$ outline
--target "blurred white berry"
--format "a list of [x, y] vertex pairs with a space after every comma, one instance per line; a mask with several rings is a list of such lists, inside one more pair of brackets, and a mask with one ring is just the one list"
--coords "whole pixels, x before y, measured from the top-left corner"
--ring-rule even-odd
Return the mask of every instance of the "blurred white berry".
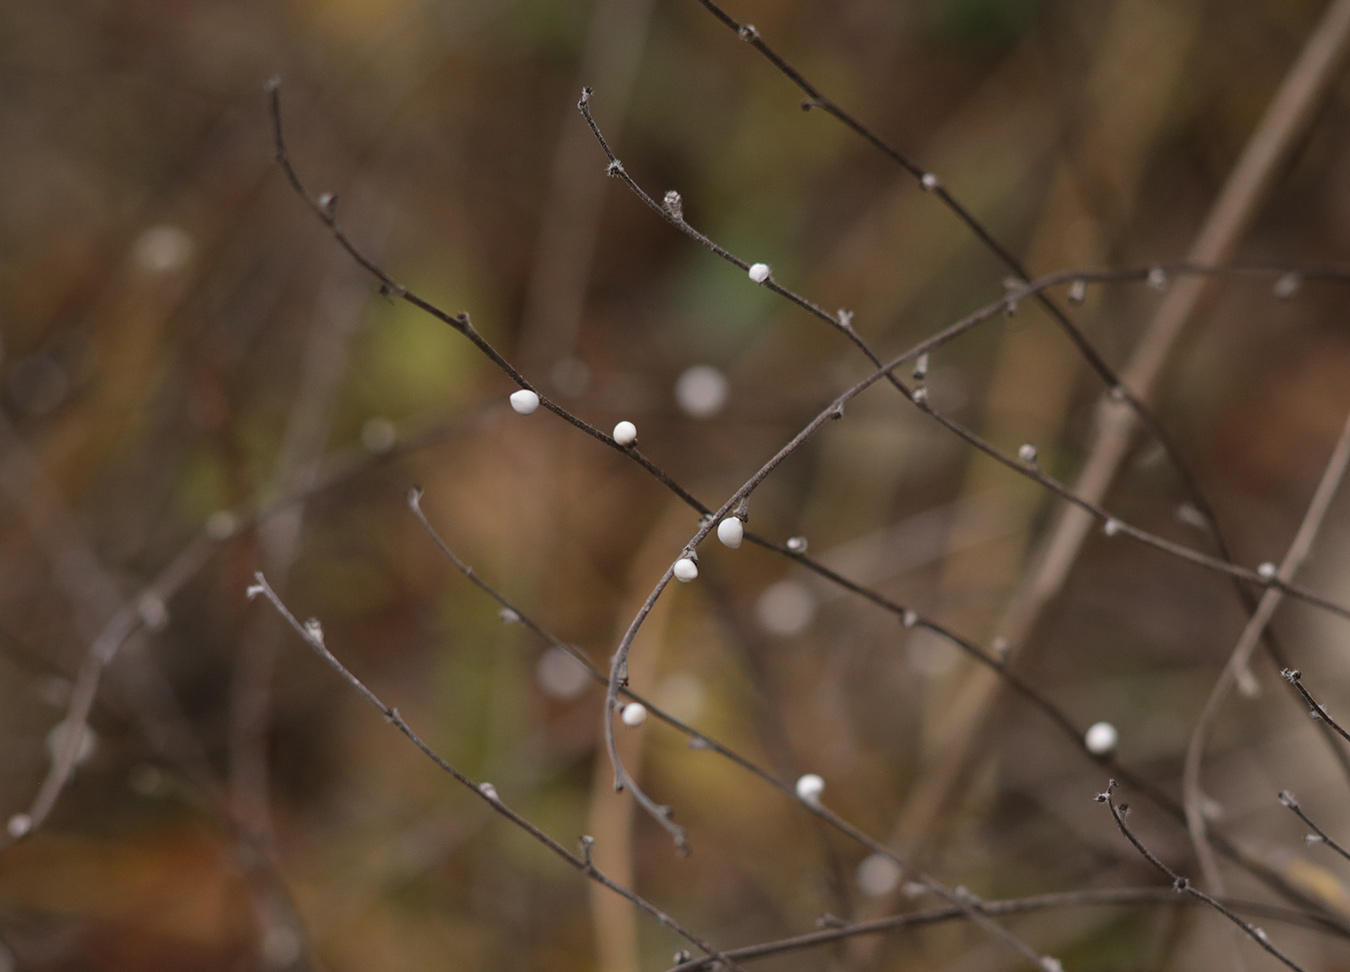
[[808, 803], [817, 803], [824, 789], [824, 781], [821, 776], [811, 773], [802, 775], [797, 781], [795, 788], [797, 796], [802, 800]]
[[925, 173], [921, 176], [920, 185], [924, 191], [933, 191], [937, 189], [940, 183], [938, 177], [932, 173]]
[[899, 884], [901, 876], [901, 868], [892, 859], [880, 854], [872, 854], [861, 862], [856, 871], [857, 882], [865, 894], [872, 897], [879, 897], [891, 893]]
[[756, 609], [760, 624], [767, 631], [775, 635], [790, 636], [798, 634], [810, 624], [816, 614], [817, 600], [811, 589], [795, 580], [787, 579], [776, 582], [765, 589], [757, 600]]
[[1113, 518], [1108, 518], [1103, 525], [1103, 533], [1109, 537], [1114, 536], [1121, 530], [1121, 522]]
[[537, 393], [528, 389], [522, 389], [510, 394], [510, 405], [518, 413], [524, 415], [530, 414], [537, 410], [540, 400]]
[[692, 581], [698, 577], [698, 568], [696, 563], [693, 559], [685, 557], [676, 561], [673, 567], [673, 573], [676, 579], [684, 584]]
[[751, 280], [757, 284], [761, 284], [768, 280], [771, 274], [771, 270], [768, 264], [762, 263], [754, 263], [749, 267], [748, 274]]
[[499, 795], [494, 785], [489, 782], [481, 782], [478, 787], [479, 792], [490, 800], [494, 801], [499, 801]]
[[718, 524], [717, 533], [719, 540], [726, 546], [733, 549], [740, 548], [744, 535], [744, 529], [742, 521], [737, 516], [728, 516]]
[[721, 371], [709, 365], [694, 365], [684, 370], [677, 379], [674, 390], [677, 404], [682, 412], [693, 418], [704, 419], [716, 415], [724, 407], [728, 393], [728, 381]]
[[646, 708], [643, 704], [636, 702], [631, 702], [624, 707], [621, 714], [621, 718], [624, 724], [629, 727], [636, 727], [641, 725], [646, 721], [648, 713]]
[[1118, 742], [1118, 733], [1116, 729], [1111, 723], [1103, 721], [1094, 724], [1085, 732], [1084, 743], [1089, 752], [1095, 755], [1105, 755], [1114, 750]]
[[1275, 564], [1271, 562], [1262, 562], [1256, 569], [1256, 573], [1264, 580], [1271, 580], [1277, 575], [1277, 568]]
[[785, 546], [790, 553], [797, 554], [805, 554], [808, 549], [808, 542], [806, 537], [802, 536], [795, 536], [789, 538], [786, 542]]
[[613, 438], [619, 445], [624, 446], [632, 444], [637, 439], [637, 430], [635, 424], [625, 420], [616, 424], [613, 431]]
[[1018, 454], [1019, 459], [1026, 463], [1034, 463], [1037, 459], [1038, 452], [1035, 446], [1029, 443], [1025, 443], [1019, 447]]

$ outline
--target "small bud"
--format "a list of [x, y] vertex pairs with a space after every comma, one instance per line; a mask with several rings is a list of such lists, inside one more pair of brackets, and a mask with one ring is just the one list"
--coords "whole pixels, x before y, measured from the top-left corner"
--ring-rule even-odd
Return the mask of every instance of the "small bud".
[[927, 375], [929, 367], [929, 353], [923, 353], [916, 360], [913, 374], [913, 378], [917, 381], [921, 381], [925, 379]]
[[637, 430], [635, 424], [625, 420], [616, 424], [613, 431], [612, 436], [617, 443], [622, 446], [626, 446], [631, 444], [637, 440]]
[[785, 546], [789, 552], [798, 555], [805, 554], [808, 549], [808, 540], [803, 536], [794, 536], [787, 540]]
[[1108, 518], [1103, 525], [1103, 532], [1106, 536], [1111, 537], [1115, 536], [1120, 530], [1122, 525], [1120, 521], [1113, 518]]
[[815, 774], [809, 773], [803, 775], [797, 780], [795, 788], [798, 798], [807, 803], [817, 804], [825, 786], [822, 776]]
[[518, 414], [527, 415], [533, 413], [539, 407], [540, 401], [538, 394], [530, 389], [522, 389], [510, 394], [510, 405]]
[[914, 390], [912, 394], [912, 399], [915, 404], [921, 407], [926, 407], [928, 400], [928, 389], [925, 387], [919, 387]]
[[737, 516], [728, 516], [718, 524], [717, 533], [719, 541], [729, 548], [735, 549], [740, 547], [743, 541], [744, 533], [744, 527], [742, 521]]
[[1116, 729], [1111, 723], [1103, 721], [1093, 724], [1086, 732], [1084, 738], [1084, 745], [1092, 755], [1106, 755], [1114, 750], [1118, 742], [1118, 733]]
[[1147, 279], [1148, 286], [1157, 291], [1161, 291], [1165, 289], [1167, 285], [1167, 276], [1165, 270], [1160, 267], [1154, 267], [1148, 272]]
[[637, 727], [642, 725], [646, 721], [648, 714], [646, 707], [640, 703], [636, 702], [631, 702], [623, 708], [621, 715], [621, 719], [624, 724], [629, 727]]
[[762, 284], [770, 278], [771, 272], [769, 265], [762, 263], [753, 263], [748, 270], [748, 275], [751, 280], [758, 284]]
[[311, 618], [304, 623], [304, 627], [307, 637], [316, 642], [322, 644], [324, 639], [324, 635], [321, 623], [317, 618]]
[[663, 203], [664, 209], [676, 222], [683, 222], [682, 199], [680, 193], [674, 190], [670, 190], [664, 194]]
[[678, 950], [673, 957], [673, 962], [678, 965], [690, 961], [691, 953], [686, 950]]
[[930, 192], [936, 190], [940, 184], [939, 178], [934, 173], [924, 173], [920, 179], [920, 183], [922, 190]]
[[1283, 275], [1276, 280], [1273, 289], [1274, 297], [1281, 299], [1289, 299], [1296, 295], [1302, 286], [1302, 276], [1296, 273], [1291, 272]]
[[499, 620], [504, 624], [510, 624], [519, 623], [521, 620], [520, 614], [513, 609], [504, 606], [498, 613]]
[[324, 192], [317, 199], [318, 205], [323, 212], [331, 217], [335, 211], [337, 198], [336, 195], [330, 192]]
[[996, 658], [1001, 661], [1006, 658], [1011, 648], [1010, 640], [1004, 636], [996, 636], [991, 643], [991, 650]]
[[673, 573], [676, 579], [684, 584], [692, 581], [698, 577], [698, 568], [696, 563], [692, 558], [684, 557], [676, 561], [673, 567]]
[[1085, 280], [1077, 279], [1071, 283], [1067, 296], [1068, 302], [1072, 304], [1080, 304], [1085, 301], [1087, 289], [1087, 284]]
[[481, 782], [478, 787], [479, 792], [488, 799], [496, 802], [500, 799], [497, 791], [494, 785], [489, 782]]
[[1294, 809], [1298, 807], [1299, 803], [1291, 791], [1287, 790], [1281, 790], [1278, 795], [1278, 799], [1281, 805], [1289, 809]]
[[1045, 972], [1063, 972], [1063, 966], [1061, 961], [1056, 958], [1049, 956], [1042, 956], [1039, 963], [1041, 969]]
[[1018, 448], [1018, 458], [1025, 463], [1031, 464], [1036, 462], [1038, 454], [1036, 447], [1029, 443], [1025, 443]]
[[905, 628], [914, 628], [917, 624], [919, 620], [918, 614], [914, 611], [910, 609], [906, 609], [903, 613], [901, 618], [902, 624]]
[[1314, 833], [1309, 833], [1305, 835], [1304, 840], [1305, 844], [1310, 845], [1321, 843], [1326, 839], [1322, 836]]
[[1278, 569], [1274, 563], [1268, 561], [1257, 565], [1256, 572], [1261, 579], [1269, 581], [1275, 578]]

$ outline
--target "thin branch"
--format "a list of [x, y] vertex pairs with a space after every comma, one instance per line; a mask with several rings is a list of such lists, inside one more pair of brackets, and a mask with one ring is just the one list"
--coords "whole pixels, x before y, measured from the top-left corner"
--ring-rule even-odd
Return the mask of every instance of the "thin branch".
[[1303, 684], [1300, 670], [1286, 669], [1282, 674], [1295, 688], [1310, 708], [1311, 713], [1319, 720], [1327, 725], [1346, 741], [1350, 742], [1350, 733], [1332, 718], [1325, 708], [1319, 703], [1315, 699]]
[[[954, 907], [943, 907], [861, 921], [840, 923], [806, 934], [729, 950], [728, 955], [742, 961], [761, 959], [833, 943], [851, 938], [942, 923], [966, 917], [964, 912]], [[992, 917], [997, 917], [1071, 907], [1182, 905], [1190, 903], [1168, 888], [1135, 888], [1105, 889], [1037, 895], [1016, 899], [980, 902], [980, 911]], [[1296, 924], [1306, 924], [1306, 918], [1299, 912], [1254, 903], [1225, 901], [1229, 908]], [[700, 972], [711, 967], [710, 959], [700, 958], [683, 962], [670, 968], [667, 972]]]
[[1110, 780], [1106, 791], [1095, 796], [1096, 801], [1106, 803], [1119, 829], [1140, 854], [1152, 865], [1171, 879], [1174, 891], [1187, 894], [1211, 907], [1237, 926], [1263, 949], [1296, 972], [1307, 972], [1302, 967], [1273, 945], [1264, 930], [1247, 922], [1221, 901], [1195, 888], [1191, 882], [1174, 871], [1151, 852], [1130, 829], [1124, 820], [1129, 806], [1116, 804], [1113, 794], [1117, 784], [1115, 780]]
[[[1224, 884], [1213, 853], [1206, 840], [1206, 824], [1202, 810], [1203, 797], [1200, 776], [1204, 750], [1213, 722], [1232, 688], [1248, 668], [1252, 653], [1283, 598], [1280, 588], [1271, 588], [1265, 592], [1234, 647], [1195, 724], [1187, 748], [1183, 776], [1183, 795], [1189, 833], [1207, 884], [1217, 893], [1224, 894]], [[1346, 420], [1302, 521], [1275, 575], [1282, 583], [1290, 583], [1310, 554], [1327, 512], [1350, 463], [1350, 414]]]
[[262, 594], [311, 649], [440, 769], [473, 793], [494, 811], [514, 824], [582, 874], [618, 894], [730, 969], [741, 968], [731, 958], [633, 891], [613, 881], [595, 867], [589, 855], [590, 838], [582, 838], [582, 855], [573, 854], [506, 804], [491, 784], [474, 782], [444, 759], [412, 729], [396, 708], [387, 705], [326, 647], [321, 626], [316, 619], [301, 623], [277, 595], [261, 572], [256, 572], [254, 585], [247, 590], [250, 598]]
[[1305, 840], [1309, 843], [1322, 843], [1329, 847], [1343, 858], [1350, 860], [1350, 853], [1333, 839], [1305, 814], [1298, 801], [1290, 791], [1284, 789], [1278, 796], [1280, 803], [1292, 812], [1311, 829], [1313, 833], [1306, 836]]

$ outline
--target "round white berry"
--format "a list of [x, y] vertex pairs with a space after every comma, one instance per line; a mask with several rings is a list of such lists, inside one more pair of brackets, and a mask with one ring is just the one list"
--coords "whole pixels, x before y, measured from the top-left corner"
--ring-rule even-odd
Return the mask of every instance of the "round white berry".
[[771, 274], [771, 270], [768, 264], [762, 263], [753, 263], [748, 270], [748, 274], [751, 280], [757, 284], [761, 284], [768, 280]]
[[510, 394], [510, 405], [518, 414], [527, 415], [533, 413], [538, 408], [540, 401], [538, 394], [530, 389], [522, 389]]
[[932, 173], [924, 173], [921, 177], [920, 182], [922, 189], [926, 191], [933, 191], [937, 189], [940, 183], [938, 177]]
[[1113, 518], [1108, 518], [1103, 525], [1103, 533], [1109, 537], [1115, 536], [1120, 530], [1122, 525], [1120, 521]]
[[631, 702], [624, 707], [621, 713], [621, 718], [624, 724], [629, 727], [636, 727], [641, 725], [646, 721], [648, 713], [646, 708], [643, 704], [636, 702]]
[[720, 521], [717, 528], [717, 534], [721, 543], [730, 548], [735, 549], [741, 546], [744, 535], [744, 529], [742, 521], [737, 516], [729, 516]]
[[1104, 755], [1114, 750], [1118, 742], [1118, 733], [1115, 727], [1109, 722], [1102, 721], [1094, 724], [1085, 732], [1084, 743], [1089, 752], [1095, 755]]
[[802, 800], [809, 803], [817, 803], [824, 789], [824, 781], [821, 776], [811, 773], [803, 775], [797, 780], [795, 788], [797, 796]]
[[478, 787], [479, 792], [488, 799], [494, 801], [499, 801], [499, 795], [494, 785], [489, 782], [481, 782]]
[[693, 559], [685, 557], [676, 561], [673, 567], [673, 573], [676, 579], [684, 584], [692, 581], [698, 577], [698, 569], [697, 565]]
[[1275, 564], [1271, 562], [1263, 562], [1255, 569], [1258, 576], [1264, 580], [1270, 580], [1276, 577], [1277, 572], [1277, 568]]
[[637, 440], [637, 430], [635, 424], [625, 420], [616, 424], [613, 431], [613, 438], [620, 446], [626, 446]]
[[1025, 443], [1019, 447], [1018, 456], [1023, 462], [1032, 463], [1036, 461], [1038, 453], [1036, 447], [1029, 443]]

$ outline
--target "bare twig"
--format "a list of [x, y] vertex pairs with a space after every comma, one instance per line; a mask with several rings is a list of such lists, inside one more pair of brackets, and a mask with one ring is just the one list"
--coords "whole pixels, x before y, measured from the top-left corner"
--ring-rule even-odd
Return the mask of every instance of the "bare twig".
[[[1207, 842], [1200, 774], [1205, 746], [1215, 717], [1242, 673], [1247, 670], [1251, 655], [1267, 625], [1283, 599], [1281, 589], [1271, 588], [1264, 593], [1256, 611], [1249, 620], [1214, 686], [1194, 726], [1187, 749], [1183, 775], [1183, 791], [1188, 829], [1207, 884], [1217, 893], [1224, 894], [1224, 884], [1212, 851]], [[1310, 553], [1326, 514], [1350, 463], [1350, 416], [1348, 416], [1298, 530], [1275, 575], [1283, 583], [1291, 582]]]
[[1332, 718], [1325, 708], [1319, 703], [1315, 699], [1303, 684], [1301, 672], [1294, 669], [1287, 669], [1282, 672], [1282, 676], [1292, 684], [1310, 708], [1310, 712], [1319, 720], [1328, 726], [1343, 739], [1350, 743], [1350, 733]]
[[[728, 955], [742, 961], [766, 958], [832, 943], [851, 938], [943, 923], [964, 918], [964, 911], [954, 907], [943, 907], [855, 922], [846, 922], [809, 933], [775, 941], [729, 950]], [[1180, 905], [1189, 903], [1170, 888], [1137, 888], [1103, 889], [1038, 895], [1017, 899], [980, 902], [980, 911], [994, 917], [1073, 907]], [[1226, 905], [1236, 911], [1257, 914], [1295, 924], [1306, 924], [1306, 919], [1301, 913], [1248, 902], [1224, 901]], [[708, 959], [700, 958], [674, 965], [668, 972], [700, 972], [712, 965]]]
[[407, 738], [439, 768], [477, 796], [495, 812], [511, 822], [582, 874], [623, 897], [728, 968], [741, 968], [735, 961], [635, 892], [613, 881], [595, 867], [587, 851], [591, 838], [583, 838], [581, 855], [573, 854], [506, 804], [491, 783], [475, 783], [443, 758], [412, 729], [396, 708], [387, 705], [326, 647], [321, 626], [317, 620], [301, 623], [271, 587], [262, 573], [257, 571], [254, 584], [248, 591], [250, 598], [262, 594], [309, 647], [359, 694], [382, 713], [385, 719]]
[[1221, 901], [1197, 889], [1190, 881], [1171, 869], [1150, 851], [1129, 828], [1125, 821], [1129, 806], [1115, 803], [1113, 794], [1117, 785], [1115, 780], [1110, 780], [1106, 790], [1095, 797], [1097, 801], [1106, 803], [1118, 827], [1128, 840], [1148, 862], [1172, 880], [1174, 892], [1187, 894], [1214, 909], [1236, 925], [1263, 949], [1296, 972], [1307, 972], [1303, 968], [1272, 944], [1264, 930], [1247, 922]]
[[1312, 833], [1305, 838], [1308, 843], [1322, 843], [1329, 847], [1343, 858], [1350, 860], [1350, 853], [1327, 834], [1313, 821], [1306, 814], [1292, 792], [1286, 790], [1280, 792], [1278, 798], [1281, 804], [1292, 812], [1311, 829]]

